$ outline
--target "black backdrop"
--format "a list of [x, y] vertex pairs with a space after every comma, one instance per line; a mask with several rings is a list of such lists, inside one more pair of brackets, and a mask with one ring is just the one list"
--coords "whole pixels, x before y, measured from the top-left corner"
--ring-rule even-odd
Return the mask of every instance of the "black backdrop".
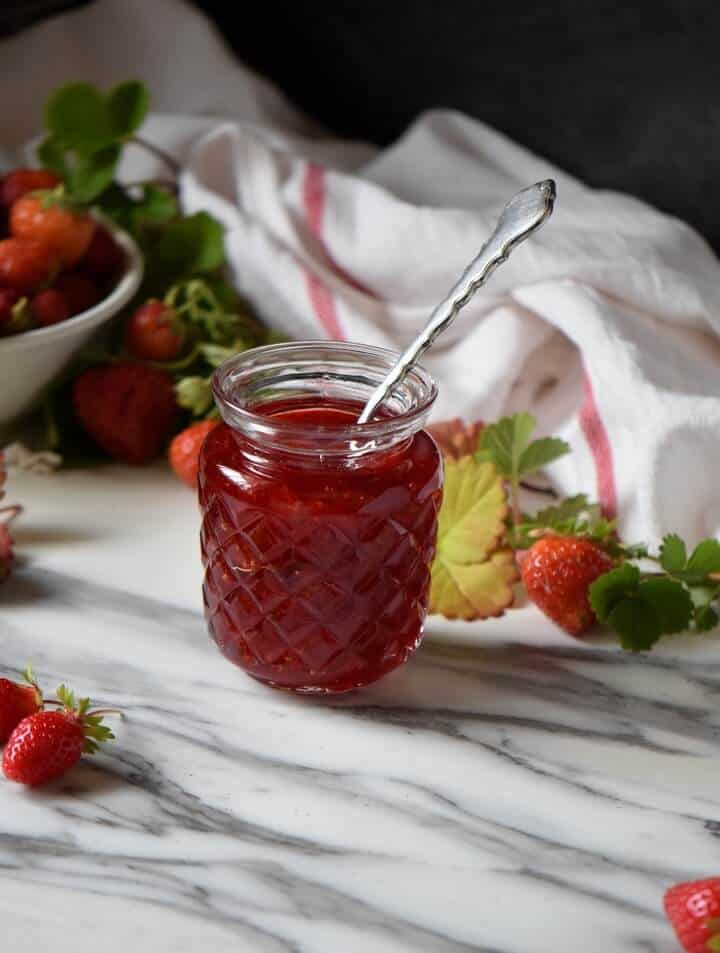
[[[720, 37], [720, 0], [457, 0], [337, 0], [333, 2], [198, 0], [243, 60], [278, 83], [294, 102], [338, 133], [386, 144], [399, 134], [416, 114], [428, 107], [454, 107], [487, 122], [595, 186], [628, 190], [693, 223], [720, 251]], [[15, 30], [50, 12], [77, 4], [53, 0], [6, 0], [0, 11], [0, 29]]]

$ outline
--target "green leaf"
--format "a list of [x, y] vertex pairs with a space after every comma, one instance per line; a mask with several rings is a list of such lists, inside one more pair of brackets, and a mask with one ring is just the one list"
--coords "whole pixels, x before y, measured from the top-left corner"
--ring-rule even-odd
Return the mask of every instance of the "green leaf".
[[606, 621], [613, 630], [619, 634], [623, 648], [632, 651], [642, 651], [650, 649], [662, 635], [661, 627], [657, 616], [650, 605], [637, 598], [628, 598], [621, 601], [612, 609]]
[[62, 86], [52, 95], [47, 103], [45, 117], [47, 128], [59, 144], [67, 149], [74, 149], [81, 153], [93, 152], [112, 144], [117, 138], [114, 123], [105, 98], [97, 88], [85, 81]]
[[687, 560], [687, 554], [685, 544], [681, 538], [675, 534], [669, 534], [664, 537], [660, 549], [660, 562], [663, 569], [670, 573], [679, 572], [685, 568]]
[[604, 574], [594, 581], [589, 589], [589, 600], [595, 614], [601, 622], [606, 622], [615, 607], [627, 597], [636, 593], [640, 583], [640, 573], [637, 567], [629, 563], [625, 563], [621, 566]]
[[521, 457], [528, 445], [536, 424], [535, 418], [527, 413], [521, 413], [506, 417], [483, 429], [479, 443], [478, 459], [482, 462], [489, 460], [493, 462], [498, 472], [507, 477], [517, 476]]
[[79, 156], [77, 163], [70, 173], [68, 179], [68, 190], [70, 198], [83, 204], [90, 204], [112, 184], [121, 151], [121, 147], [117, 145], [112, 145], [92, 153]]
[[107, 97], [107, 104], [116, 135], [122, 138], [129, 136], [141, 125], [145, 118], [149, 107], [150, 99], [149, 91], [143, 82], [135, 80], [129, 80], [119, 84], [110, 91]]
[[519, 476], [529, 475], [570, 452], [570, 446], [564, 441], [558, 438], [548, 437], [536, 440], [529, 445], [520, 456], [518, 468]]
[[167, 223], [177, 216], [179, 212], [177, 200], [167, 191], [154, 185], [148, 184], [142, 188], [142, 197], [133, 203], [133, 223], [136, 228], [146, 225], [158, 225]]
[[714, 936], [708, 939], [706, 944], [710, 953], [720, 953], [720, 936]]
[[704, 605], [695, 609], [694, 619], [696, 629], [701, 632], [713, 630], [717, 625], [719, 620], [717, 611], [709, 605]]
[[684, 631], [689, 628], [693, 614], [693, 606], [689, 593], [682, 584], [674, 580], [660, 577], [644, 580], [640, 585], [638, 591], [638, 597], [654, 610], [660, 627], [661, 634], [671, 634]]
[[223, 229], [220, 223], [206, 212], [200, 212], [168, 224], [155, 242], [146, 248], [146, 262], [147, 280], [150, 285], [166, 286], [177, 280], [217, 268], [224, 262]]
[[65, 180], [68, 175], [68, 168], [65, 157], [65, 151], [57, 140], [51, 135], [45, 138], [36, 149], [36, 156], [43, 167], [53, 172]]
[[691, 572], [707, 574], [709, 573], [720, 572], [720, 542], [714, 539], [707, 539], [700, 542], [690, 557], [687, 564], [687, 569]]

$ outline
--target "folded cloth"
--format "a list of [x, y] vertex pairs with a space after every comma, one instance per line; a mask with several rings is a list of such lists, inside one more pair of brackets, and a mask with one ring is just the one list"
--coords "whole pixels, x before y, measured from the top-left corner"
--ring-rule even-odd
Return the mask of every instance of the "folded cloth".
[[[394, 146], [381, 152], [362, 145], [326, 140], [262, 81], [232, 61], [204, 19], [176, 0], [105, 0], [1, 44], [5, 73], [25, 83], [28, 75], [21, 65], [32, 48], [34, 63], [49, 61], [45, 72], [33, 69], [33, 96], [62, 80], [83, 77], [105, 84], [141, 72], [166, 114], [149, 122], [145, 137], [174, 150], [186, 163], [181, 192], [187, 210], [207, 209], [224, 222], [233, 278], [270, 324], [293, 337], [350, 339], [396, 348], [406, 344], [488, 236], [505, 201], [521, 187], [551, 176], [558, 184], [557, 211], [544, 229], [514, 253], [423, 360], [441, 387], [435, 417], [493, 418], [522, 408], [534, 411], [544, 432], [555, 432], [570, 441], [574, 452], [549, 468], [553, 481], [563, 493], [585, 492], [600, 500], [609, 515], [618, 517], [625, 538], [655, 542], [666, 531], [675, 530], [693, 540], [720, 530], [720, 492], [713, 477], [720, 459], [720, 265], [707, 245], [690, 227], [628, 196], [592, 190], [481, 123], [445, 110], [423, 114]], [[170, 25], [179, 69], [165, 70], [155, 48], [160, 20]], [[16, 113], [14, 129], [27, 122], [28, 102]], [[6, 105], [24, 101], [6, 85]], [[206, 117], [208, 112], [233, 118], [229, 123]], [[64, 64], [73, 49], [72, 74]]]

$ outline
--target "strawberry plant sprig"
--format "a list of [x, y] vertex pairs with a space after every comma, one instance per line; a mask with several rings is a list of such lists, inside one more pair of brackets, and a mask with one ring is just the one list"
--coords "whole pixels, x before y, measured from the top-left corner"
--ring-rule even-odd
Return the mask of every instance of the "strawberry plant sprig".
[[534, 473], [571, 451], [566, 441], [553, 437], [531, 439], [536, 426], [536, 419], [530, 413], [519, 413], [504, 418], [484, 428], [481, 432], [476, 456], [479, 462], [491, 461], [503, 477], [508, 481], [510, 502], [513, 526], [518, 526], [521, 521], [519, 494], [521, 479]]
[[720, 620], [715, 605], [720, 595], [720, 542], [714, 539], [706, 539], [700, 542], [688, 558], [686, 543], [674, 533], [664, 537], [658, 555], [645, 553], [644, 561], [658, 564], [652, 571], [625, 560], [616, 568], [597, 579], [589, 588], [590, 603], [598, 619], [617, 633], [624, 648], [634, 651], [649, 650], [662, 636], [690, 630], [705, 632], [714, 629]]
[[444, 451], [446, 474], [446, 498], [441, 509], [437, 556], [432, 568], [431, 610], [452, 618], [486, 618], [512, 606], [513, 553], [527, 594], [546, 615], [571, 634], [579, 637], [598, 621], [617, 634], [623, 649], [646, 652], [663, 636], [685, 631], [708, 632], [720, 623], [720, 541], [703, 539], [689, 555], [685, 542], [674, 533], [665, 536], [657, 554], [644, 544], [628, 544], [620, 539], [615, 521], [606, 518], [600, 505], [580, 493], [529, 514], [521, 511], [519, 490], [523, 479], [569, 452], [569, 445], [555, 437], [532, 440], [536, 420], [529, 414], [516, 414], [486, 426], [453, 421], [430, 428]]

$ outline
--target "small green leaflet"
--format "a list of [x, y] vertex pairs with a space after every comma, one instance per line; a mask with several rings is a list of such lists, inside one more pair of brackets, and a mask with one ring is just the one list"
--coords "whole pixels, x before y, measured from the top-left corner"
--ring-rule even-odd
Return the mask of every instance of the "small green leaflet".
[[477, 457], [480, 462], [491, 460], [503, 476], [515, 481], [538, 470], [569, 452], [570, 448], [565, 441], [553, 437], [541, 438], [531, 442], [531, 438], [536, 426], [536, 419], [530, 413], [519, 413], [502, 419], [484, 429], [481, 435]]
[[670, 534], [664, 537], [660, 549], [660, 562], [663, 569], [670, 574], [681, 571], [685, 568], [687, 561], [687, 554], [684, 541], [677, 534]]
[[110, 90], [106, 100], [113, 127], [116, 135], [120, 137], [127, 137], [136, 131], [146, 117], [150, 101], [149, 91], [143, 82], [133, 80], [122, 82]]

